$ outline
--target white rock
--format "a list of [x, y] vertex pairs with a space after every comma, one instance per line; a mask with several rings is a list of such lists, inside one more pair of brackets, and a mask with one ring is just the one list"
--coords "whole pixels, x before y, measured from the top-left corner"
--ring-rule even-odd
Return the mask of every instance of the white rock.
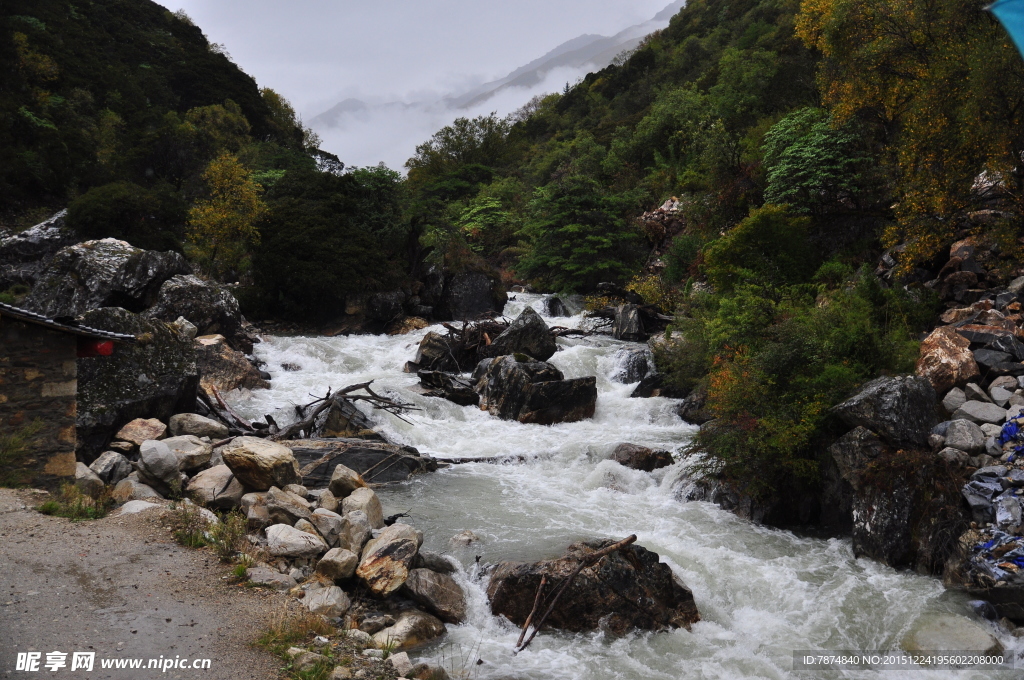
[[226, 509], [237, 507], [240, 503], [245, 489], [226, 465], [219, 465], [199, 472], [189, 483], [186, 488], [189, 494], [205, 505]]
[[351, 602], [348, 596], [340, 587], [331, 586], [308, 593], [303, 601], [311, 612], [329, 617], [338, 617], [345, 613], [351, 607]]
[[188, 472], [199, 469], [210, 461], [212, 453], [212, 447], [194, 435], [182, 435], [161, 440], [178, 459], [179, 470]]
[[267, 528], [268, 548], [270, 553], [275, 556], [304, 557], [315, 557], [327, 551], [328, 547], [320, 537], [304, 532], [286, 524], [277, 524]]
[[316, 572], [334, 580], [340, 580], [352, 578], [359, 563], [359, 557], [351, 551], [343, 548], [334, 548], [326, 553], [317, 564]]
[[1002, 651], [1002, 647], [996, 638], [982, 626], [964, 617], [946, 614], [924, 616], [903, 640], [903, 648], [909, 652], [944, 652], [951, 651], [978, 652], [988, 654], [996, 654]]
[[132, 500], [121, 506], [119, 513], [121, 515], [128, 515], [140, 513], [155, 508], [162, 508], [165, 506], [141, 500]]
[[371, 488], [357, 488], [342, 500], [343, 515], [347, 515], [351, 512], [360, 511], [364, 513], [373, 529], [379, 529], [384, 527], [383, 509], [377, 496]]
[[171, 416], [169, 423], [171, 436], [192, 435], [199, 437], [209, 437], [215, 441], [229, 437], [229, 431], [227, 426], [209, 418], [196, 414], [187, 413]]
[[140, 465], [148, 475], [166, 484], [170, 485], [180, 478], [180, 471], [177, 457], [163, 441], [153, 440], [146, 440], [140, 446]]
[[407, 653], [405, 652], [400, 652], [400, 653], [389, 655], [388, 660], [394, 668], [396, 673], [399, 677], [403, 677], [413, 669], [413, 665]]
[[114, 485], [127, 477], [132, 471], [132, 467], [127, 458], [120, 453], [115, 451], [106, 451], [97, 458], [89, 467], [104, 483]]
[[74, 484], [80, 492], [89, 497], [95, 498], [101, 493], [104, 488], [104, 482], [95, 472], [82, 462], [77, 462], [76, 467], [75, 480]]

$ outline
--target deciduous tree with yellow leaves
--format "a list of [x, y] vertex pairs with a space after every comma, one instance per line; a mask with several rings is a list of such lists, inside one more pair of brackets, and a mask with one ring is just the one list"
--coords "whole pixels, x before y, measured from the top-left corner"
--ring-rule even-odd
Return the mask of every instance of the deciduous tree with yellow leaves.
[[260, 235], [256, 224], [267, 210], [260, 196], [262, 189], [252, 178], [252, 173], [233, 155], [225, 153], [213, 160], [202, 175], [208, 195], [196, 203], [189, 213], [188, 254], [212, 275], [221, 276], [242, 273], [247, 268], [249, 246], [259, 243]]
[[[934, 255], [954, 237], [958, 215], [982, 205], [992, 195], [978, 190], [981, 184], [996, 185], [998, 193], [1022, 215], [1024, 208], [1024, 62], [1003, 29], [984, 8], [987, 2], [978, 0], [803, 0], [796, 30], [808, 46], [818, 49], [824, 58], [819, 69], [819, 88], [837, 123], [856, 116], [875, 123], [880, 145], [885, 148], [896, 201], [895, 220], [883, 236], [886, 245], [908, 242], [905, 267]], [[1011, 242], [1020, 234], [1008, 233]]]

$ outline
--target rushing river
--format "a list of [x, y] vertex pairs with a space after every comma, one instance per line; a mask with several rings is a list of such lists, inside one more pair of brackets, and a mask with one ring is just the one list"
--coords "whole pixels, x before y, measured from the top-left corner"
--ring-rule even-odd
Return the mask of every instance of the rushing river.
[[[625, 344], [603, 336], [559, 341], [560, 351], [550, 360], [569, 377], [597, 375], [599, 398], [594, 419], [549, 427], [501, 421], [477, 409], [422, 396], [410, 389], [418, 379], [401, 371], [427, 330], [403, 336], [269, 337], [255, 351], [273, 377], [273, 389], [233, 396], [236, 408], [253, 419], [272, 412], [280, 423], [294, 418], [287, 404], [311, 402], [310, 396], [373, 378], [376, 389], [402, 397], [423, 409], [410, 414], [411, 425], [380, 411], [371, 415], [390, 439], [439, 457], [527, 456], [528, 462], [514, 465], [462, 464], [379, 491], [386, 515], [408, 510], [410, 523], [425, 531], [425, 549], [453, 554], [465, 568], [458, 576], [470, 597], [469, 622], [449, 628], [445, 643], [412, 655], [441, 660], [447, 668], [481, 680], [636, 680], [690, 678], [737, 680], [745, 678], [1020, 678], [1021, 671], [870, 671], [793, 671], [793, 650], [899, 650], [901, 639], [919, 617], [935, 612], [970, 616], [964, 597], [946, 592], [938, 580], [895, 571], [866, 559], [854, 559], [849, 540], [809, 538], [753, 525], [707, 503], [678, 501], [680, 464], [651, 474], [628, 470], [608, 460], [615, 446], [622, 441], [671, 450], [684, 444], [695, 430], [675, 415], [671, 399], [629, 399], [633, 386], [613, 382]], [[596, 537], [622, 538], [635, 532], [641, 545], [659, 554], [693, 591], [703, 620], [690, 631], [632, 634], [616, 640], [599, 634], [541, 634], [523, 654], [511, 654], [519, 631], [488, 612], [483, 582], [476, 578], [476, 561], [529, 560], [558, 556], [571, 541]], [[511, 319], [529, 303], [540, 311], [541, 296], [520, 294], [504, 311]], [[467, 547], [452, 547], [449, 538], [468, 529], [481, 539]], [[577, 326], [582, 317], [546, 319], [550, 325]], [[1003, 634], [1000, 641], [1010, 650], [1021, 642]], [[283, 371], [282, 363], [298, 364], [300, 371]]]

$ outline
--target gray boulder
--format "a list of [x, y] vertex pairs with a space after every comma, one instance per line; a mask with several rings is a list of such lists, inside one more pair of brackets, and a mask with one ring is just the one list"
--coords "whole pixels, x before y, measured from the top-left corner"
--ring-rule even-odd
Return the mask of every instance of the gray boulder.
[[343, 515], [347, 517], [352, 512], [363, 512], [372, 529], [380, 529], [384, 527], [383, 510], [379, 499], [373, 490], [368, 488], [358, 488], [342, 501]]
[[346, 593], [335, 585], [309, 592], [303, 602], [312, 613], [334, 618], [343, 615], [351, 606], [351, 602]]
[[106, 451], [88, 466], [105, 484], [115, 485], [130, 474], [132, 470], [131, 464], [126, 457], [119, 453], [114, 451]]
[[125, 503], [134, 500], [161, 499], [162, 497], [155, 489], [150, 486], [139, 481], [137, 472], [130, 475], [116, 484], [112, 492], [113, 499], [118, 503]]
[[162, 441], [178, 459], [179, 469], [185, 472], [191, 472], [201, 468], [211, 461], [213, 446], [206, 443], [194, 435], [183, 435], [167, 438]]
[[40, 274], [25, 304], [27, 308], [50, 317], [74, 317], [94, 309], [117, 306], [136, 312], [143, 311], [155, 302], [159, 289], [165, 281], [179, 274], [191, 274], [191, 268], [180, 253], [146, 251], [119, 240], [109, 238], [80, 243], [60, 250]]
[[361, 560], [355, 573], [369, 588], [374, 594], [383, 597], [387, 596], [401, 588], [408, 576], [423, 536], [407, 524], [395, 524], [382, 530], [378, 536], [367, 543], [362, 553]]
[[410, 570], [403, 588], [403, 593], [443, 621], [455, 624], [464, 623], [466, 616], [466, 599], [463, 590], [451, 576], [420, 568]]
[[229, 509], [239, 506], [245, 489], [226, 465], [219, 465], [201, 471], [190, 480], [186, 488], [187, 492], [199, 502], [208, 506], [224, 509]]
[[307, 558], [315, 557], [327, 551], [329, 547], [319, 536], [302, 531], [286, 524], [276, 524], [267, 528], [266, 533], [268, 541], [268, 549], [271, 555], [277, 556]]
[[299, 520], [309, 520], [312, 513], [309, 503], [305, 499], [276, 487], [271, 487], [265, 496], [264, 503], [272, 521], [281, 524], [295, 525]]
[[655, 450], [634, 444], [624, 443], [617, 446], [613, 453], [612, 459], [624, 466], [633, 469], [648, 472], [672, 465], [675, 461], [669, 451]]
[[238, 302], [229, 290], [189, 274], [174, 276], [161, 284], [155, 302], [143, 315], [151, 318], [173, 323], [178, 317], [184, 317], [196, 327], [198, 336], [219, 334], [224, 336], [234, 349], [247, 353], [252, 351], [252, 338], [243, 330], [242, 317]]
[[616, 367], [615, 372], [612, 376], [613, 381], [624, 384], [630, 384], [640, 382], [649, 375], [654, 374], [653, 354], [648, 347], [622, 347], [615, 354]]
[[119, 308], [104, 308], [87, 312], [77, 319], [84, 325], [104, 330], [134, 335], [141, 340], [136, 344], [119, 343], [112, 356], [77, 359], [78, 387], [77, 434], [80, 457], [88, 460], [104, 450], [113, 435], [125, 424], [137, 418], [154, 418], [166, 421], [174, 414], [192, 410], [196, 402], [198, 375], [195, 353], [191, 341], [179, 334], [176, 328], [159, 321], [153, 321]]
[[215, 441], [226, 438], [229, 433], [228, 427], [219, 422], [194, 413], [183, 413], [172, 416], [169, 421], [169, 429], [172, 436], [192, 435], [198, 437], [209, 437]]
[[501, 356], [489, 363], [483, 376], [475, 386], [481, 396], [480, 407], [501, 419], [545, 425], [564, 422], [574, 422], [592, 417], [596, 409], [597, 391], [595, 377], [564, 380], [561, 372], [553, 365], [541, 362], [519, 361], [515, 356]]
[[55, 254], [62, 249], [75, 243], [77, 239], [74, 233], [65, 226], [67, 211], [63, 210], [47, 220], [21, 232], [0, 238], [0, 290], [18, 284], [33, 285], [39, 274], [49, 263]]
[[946, 614], [932, 614], [922, 618], [905, 637], [902, 644], [904, 650], [911, 653], [959, 653], [998, 654], [1003, 651], [1003, 647], [995, 637], [981, 625], [965, 617]]
[[546, 316], [553, 317], [568, 317], [572, 315], [562, 300], [557, 297], [547, 297], [542, 301], [543, 312]]
[[280, 488], [293, 483], [300, 483], [302, 479], [297, 461], [289, 448], [278, 443], [255, 437], [236, 437], [222, 451], [224, 462], [247, 488], [258, 491], [268, 490], [273, 486]]
[[290, 576], [265, 567], [254, 567], [246, 570], [246, 576], [248, 581], [253, 584], [268, 587], [276, 590], [287, 591], [298, 585], [294, 578]]
[[487, 346], [480, 349], [479, 354], [480, 358], [494, 357], [519, 353], [525, 354], [538, 361], [547, 361], [557, 351], [557, 345], [542, 317], [531, 307], [526, 307], [520, 315], [499, 335]]
[[961, 419], [970, 421], [976, 423], [989, 423], [998, 424], [1004, 422], [1007, 416], [1007, 410], [990, 402], [976, 401], [967, 401], [961, 405], [953, 415], [953, 419]]
[[140, 452], [139, 467], [149, 476], [169, 486], [173, 486], [180, 478], [180, 471], [178, 458], [163, 441], [145, 441], [140, 446]]
[[333, 496], [337, 499], [342, 500], [350, 495], [356, 489], [365, 487], [366, 483], [358, 473], [342, 464], [337, 464], [332, 473], [328, 487]]
[[943, 399], [943, 406], [947, 413], [952, 414], [958, 410], [967, 400], [965, 392], [959, 388], [952, 388]]
[[930, 432], [939, 421], [936, 411], [937, 401], [935, 391], [927, 379], [916, 376], [881, 377], [866, 384], [857, 395], [834, 407], [834, 412], [845, 422], [852, 427], [862, 426], [878, 434], [892, 443], [911, 443], [927, 446]]
[[613, 326], [613, 335], [616, 339], [641, 342], [645, 341], [649, 336], [645, 330], [639, 307], [634, 304], [624, 304], [616, 308]]
[[392, 647], [399, 652], [424, 646], [443, 636], [446, 631], [444, 624], [437, 618], [429, 614], [414, 609], [404, 611], [399, 614], [394, 625], [387, 627], [373, 635], [374, 644], [380, 648], [387, 647]]
[[98, 497], [104, 487], [104, 482], [97, 474], [82, 462], [77, 462], [76, 467], [74, 486], [82, 493], [87, 496], [94, 498]]
[[420, 369], [447, 372], [459, 372], [458, 362], [445, 338], [436, 332], [430, 331], [421, 340], [414, 362]]
[[985, 451], [986, 436], [980, 427], [971, 421], [960, 419], [950, 422], [945, 434], [945, 446], [955, 448], [970, 454], [975, 454]]
[[336, 581], [352, 578], [359, 563], [359, 556], [350, 550], [343, 548], [334, 548], [326, 553], [317, 564], [316, 572], [328, 578]]

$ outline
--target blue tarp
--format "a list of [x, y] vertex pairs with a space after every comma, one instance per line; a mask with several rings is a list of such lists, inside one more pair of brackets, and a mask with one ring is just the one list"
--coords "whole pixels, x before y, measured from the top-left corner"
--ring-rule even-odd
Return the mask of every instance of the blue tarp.
[[991, 5], [988, 9], [993, 12], [1007, 30], [1020, 52], [1024, 55], [1024, 0], [1000, 0]]

